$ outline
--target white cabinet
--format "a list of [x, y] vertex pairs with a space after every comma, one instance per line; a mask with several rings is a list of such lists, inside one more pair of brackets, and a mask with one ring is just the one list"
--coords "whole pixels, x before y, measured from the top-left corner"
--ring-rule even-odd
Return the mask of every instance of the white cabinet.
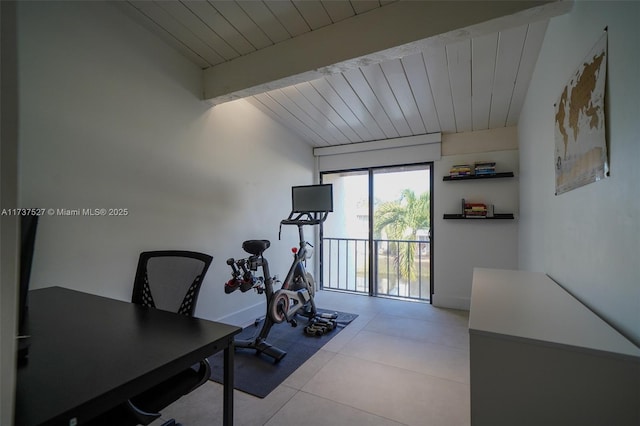
[[604, 321], [543, 273], [509, 270], [474, 268], [469, 322], [471, 382], [471, 418], [473, 426], [527, 425], [564, 426], [581, 425], [640, 425], [640, 349]]

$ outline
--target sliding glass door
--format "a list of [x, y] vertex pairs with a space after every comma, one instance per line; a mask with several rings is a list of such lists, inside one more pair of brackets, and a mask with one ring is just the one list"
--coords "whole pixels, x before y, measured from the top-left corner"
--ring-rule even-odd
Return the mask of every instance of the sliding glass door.
[[431, 220], [431, 164], [421, 164], [340, 172], [324, 173], [321, 177], [323, 183], [332, 183], [334, 190], [334, 210], [323, 226], [321, 258], [322, 284], [324, 288], [383, 296], [428, 301], [432, 295], [431, 250], [430, 228]]

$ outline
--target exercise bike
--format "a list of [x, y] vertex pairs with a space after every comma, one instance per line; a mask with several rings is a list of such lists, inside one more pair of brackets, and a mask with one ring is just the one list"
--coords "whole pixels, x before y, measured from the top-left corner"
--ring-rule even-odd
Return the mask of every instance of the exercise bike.
[[[253, 289], [266, 297], [266, 313], [263, 325], [257, 337], [251, 340], [235, 340], [235, 346], [239, 348], [255, 349], [258, 354], [262, 353], [272, 358], [277, 363], [286, 355], [285, 351], [270, 344], [266, 340], [273, 325], [286, 322], [295, 328], [298, 324], [298, 316], [306, 317], [307, 321], [304, 333], [320, 335], [336, 327], [337, 314], [318, 314], [314, 299], [315, 283], [311, 274], [306, 271], [305, 262], [311, 255], [313, 246], [304, 239], [303, 226], [322, 224], [329, 212], [306, 212], [292, 212], [287, 219], [280, 221], [280, 232], [283, 225], [294, 225], [298, 226], [299, 246], [293, 249], [293, 262], [279, 289], [275, 290], [273, 285], [280, 282], [270, 274], [269, 265], [264, 253], [270, 246], [270, 240], [248, 240], [243, 242], [242, 247], [250, 256], [243, 259], [228, 259], [227, 264], [232, 268], [232, 278], [225, 283], [225, 293], [229, 294], [239, 289], [243, 292]], [[256, 277], [254, 273], [262, 268], [262, 277]]]

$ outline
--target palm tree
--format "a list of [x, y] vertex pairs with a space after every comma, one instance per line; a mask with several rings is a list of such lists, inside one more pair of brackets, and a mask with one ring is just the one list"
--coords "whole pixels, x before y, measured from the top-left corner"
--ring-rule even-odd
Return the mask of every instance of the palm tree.
[[[417, 240], [416, 232], [420, 229], [428, 228], [430, 224], [430, 194], [426, 192], [417, 197], [411, 189], [404, 189], [398, 200], [384, 203], [379, 206], [374, 213], [374, 229], [375, 237], [379, 239], [384, 229], [388, 239], [393, 240]], [[398, 269], [402, 278], [414, 280], [416, 276], [416, 268], [414, 264], [416, 244], [400, 244], [392, 242], [389, 247], [389, 254], [394, 253], [394, 264]]]

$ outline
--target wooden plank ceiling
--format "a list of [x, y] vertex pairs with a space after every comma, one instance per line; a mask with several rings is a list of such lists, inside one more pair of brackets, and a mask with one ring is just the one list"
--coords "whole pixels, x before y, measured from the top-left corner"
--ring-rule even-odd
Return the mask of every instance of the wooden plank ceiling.
[[[517, 124], [520, 111], [548, 23], [547, 18], [483, 35], [458, 38], [449, 43], [429, 46], [405, 56], [357, 67], [299, 83], [253, 95], [248, 98], [251, 103], [285, 126], [300, 134], [313, 147], [339, 145], [439, 132], [454, 133], [513, 126]], [[389, 5], [395, 1], [276, 0], [254, 1], [211, 1], [129, 1], [128, 6], [144, 23], [204, 70], [319, 29]]]

